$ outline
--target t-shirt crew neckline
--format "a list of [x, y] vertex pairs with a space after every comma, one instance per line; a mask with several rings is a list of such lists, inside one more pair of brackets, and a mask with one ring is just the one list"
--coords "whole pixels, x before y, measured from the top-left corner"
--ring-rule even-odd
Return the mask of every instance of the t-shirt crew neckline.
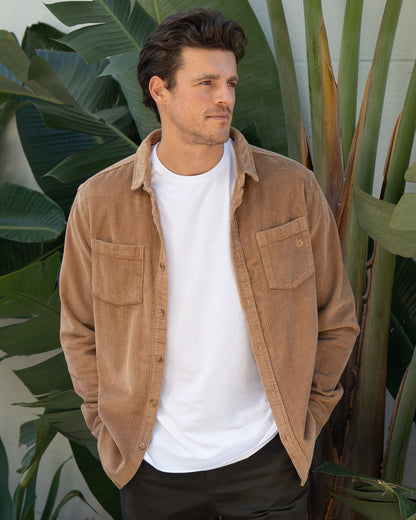
[[234, 146], [230, 137], [224, 144], [223, 154], [221, 158], [215, 166], [205, 172], [193, 175], [185, 175], [178, 173], [176, 173], [167, 168], [160, 160], [157, 153], [158, 143], [154, 145], [152, 156], [152, 163], [154, 160], [154, 167], [157, 172], [169, 178], [171, 181], [184, 184], [198, 183], [210, 179], [223, 170], [230, 153], [230, 146]]

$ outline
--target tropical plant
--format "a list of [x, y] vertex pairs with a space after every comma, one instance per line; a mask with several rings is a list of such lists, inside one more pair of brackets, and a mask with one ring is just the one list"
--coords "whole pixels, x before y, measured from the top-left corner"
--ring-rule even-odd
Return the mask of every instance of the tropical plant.
[[[392, 209], [402, 196], [405, 183], [404, 174], [408, 165], [416, 128], [416, 66], [414, 66], [402, 112], [394, 130], [384, 174], [384, 183], [380, 201], [371, 197], [372, 193], [379, 131], [390, 58], [402, 2], [387, 0], [358, 121], [354, 121], [357, 102], [358, 63], [363, 0], [346, 2], [339, 68], [338, 86], [333, 74], [321, 4], [320, 0], [305, 0], [304, 5], [308, 60], [308, 68], [313, 144], [312, 155], [313, 169], [336, 215], [346, 269], [357, 301], [357, 312], [362, 328], [356, 348], [344, 377], [345, 394], [323, 435], [317, 451], [319, 460], [328, 459], [343, 465], [356, 473], [379, 476], [383, 452], [385, 395], [391, 295], [394, 275], [395, 253], [409, 257], [416, 256], [416, 235], [414, 230], [396, 230], [390, 233], [394, 243], [374, 242], [369, 249], [368, 234], [374, 238], [388, 234], [389, 220], [378, 220], [374, 204]], [[286, 52], [279, 53], [279, 41], [288, 39], [283, 22], [281, 1], [268, 2], [279, 71], [289, 70], [292, 56]], [[312, 518], [349, 518], [349, 513], [325, 495], [325, 491], [316, 481], [310, 514]], [[292, 77], [292, 83], [282, 93], [287, 120], [296, 120], [300, 111], [292, 99], [285, 100], [285, 96], [296, 90], [296, 78]], [[411, 423], [402, 424], [401, 439], [408, 441]], [[410, 400], [401, 402], [412, 418], [414, 414], [414, 403]], [[304, 140], [303, 131], [298, 131], [292, 137], [300, 148]], [[396, 475], [400, 483], [403, 475]], [[416, 341], [413, 337], [412, 349]]]
[[[94, 456], [96, 446], [82, 422], [78, 399], [74, 393], [59, 346], [59, 301], [56, 285], [60, 260], [64, 223], [77, 187], [88, 176], [134, 152], [141, 139], [157, 124], [152, 113], [141, 104], [135, 74], [138, 53], [147, 35], [164, 16], [193, 5], [187, 0], [154, 3], [149, 0], [64, 1], [47, 6], [65, 25], [88, 24], [66, 35], [41, 24], [28, 29], [21, 45], [7, 31], [0, 31], [0, 133], [15, 112], [24, 150], [43, 195], [17, 186], [4, 186], [0, 192], [0, 242], [3, 252], [0, 264], [0, 299], [0, 318], [23, 318], [22, 322], [0, 329], [1, 346], [8, 356], [50, 351], [56, 353], [48, 361], [16, 372], [37, 399], [28, 405], [46, 409], [35, 423], [50, 432], [38, 440], [38, 458], [28, 456], [26, 470], [29, 479], [52, 434], [58, 430], [70, 439], [75, 458], [91, 488], [104, 477]], [[334, 79], [320, 0], [304, 0], [313, 147], [310, 151], [301, 113], [296, 76], [282, 1], [267, 0], [276, 61], [247, 0], [204, 0], [198, 5], [220, 8], [226, 16], [243, 24], [250, 43], [239, 69], [240, 81], [234, 123], [252, 143], [288, 155], [313, 169], [337, 218], [346, 267], [355, 293], [362, 332], [344, 381], [345, 396], [317, 449], [318, 461], [331, 460], [357, 473], [378, 476], [383, 447], [387, 346], [395, 255], [416, 256], [413, 198], [402, 193], [416, 126], [416, 70], [414, 66], [402, 112], [394, 131], [385, 169], [383, 192], [379, 200], [371, 196], [379, 131], [391, 50], [403, 0], [387, 0], [360, 114], [356, 123], [359, 48], [363, 0], [346, 0], [338, 83]], [[391, 467], [387, 459], [404, 461], [410, 424], [399, 417], [415, 415], [411, 390], [416, 377], [409, 369], [403, 391], [397, 392], [405, 369], [410, 364], [416, 340], [415, 313], [407, 315], [405, 326], [397, 326], [398, 315], [410, 307], [408, 302], [395, 308], [392, 317], [395, 332], [390, 347], [392, 367], [396, 369], [399, 346], [405, 352], [401, 368], [391, 372], [389, 387], [397, 397], [398, 409], [391, 446], [402, 444], [399, 458], [396, 449], [389, 449], [385, 467]], [[348, 518], [348, 512], [339, 510], [326, 489], [314, 481], [310, 518]], [[397, 284], [415, 292], [414, 260], [407, 259], [406, 268], [396, 270]], [[94, 489], [97, 497], [115, 519], [118, 514], [108, 482]], [[401, 468], [395, 473], [394, 482], [401, 483]], [[409, 181], [415, 178], [413, 166], [406, 174]], [[97, 468], [93, 476], [88, 473], [90, 467]]]
[[[0, 516], [2, 520], [34, 520], [35, 516], [36, 496], [36, 473], [26, 487], [22, 482], [18, 484], [12, 496], [9, 491], [8, 485], [9, 469], [7, 457], [4, 445], [0, 437]], [[68, 459], [57, 468], [51, 483], [43, 511], [40, 516], [40, 520], [56, 520], [59, 516], [61, 510], [71, 499], [78, 498], [89, 506], [81, 492], [77, 490], [73, 490], [65, 494], [65, 495], [56, 506], [56, 501], [59, 487], [61, 474], [63, 467], [69, 459]], [[25, 430], [24, 424], [22, 430]]]
[[332, 463], [325, 463], [315, 471], [328, 475], [348, 478], [356, 484], [354, 489], [343, 488], [344, 495], [334, 494], [337, 500], [363, 515], [370, 520], [416, 520], [416, 489], [392, 483], [386, 482], [377, 478], [358, 475], [348, 471], [343, 468]]

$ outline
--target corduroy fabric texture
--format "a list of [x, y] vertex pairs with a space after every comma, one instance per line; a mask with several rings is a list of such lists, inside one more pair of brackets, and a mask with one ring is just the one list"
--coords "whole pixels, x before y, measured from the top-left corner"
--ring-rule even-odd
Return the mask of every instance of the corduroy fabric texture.
[[[246, 318], [253, 352], [282, 441], [302, 481], [307, 480], [316, 438], [343, 393], [339, 380], [353, 347], [358, 330], [353, 297], [343, 265], [336, 226], [331, 211], [312, 173], [297, 163], [280, 155], [250, 146], [238, 131], [232, 130], [237, 163], [237, 178], [231, 206], [231, 253], [241, 302]], [[152, 145], [160, 140], [160, 130], [144, 139], [136, 153], [91, 178], [79, 188], [69, 219], [60, 282], [62, 308], [61, 341], [75, 389], [84, 400], [82, 408], [87, 424], [98, 439], [98, 448], [104, 470], [120, 489], [135, 475], [142, 461], [155, 421], [162, 382], [166, 339], [168, 284], [167, 262], [158, 209], [152, 188], [149, 156]]]

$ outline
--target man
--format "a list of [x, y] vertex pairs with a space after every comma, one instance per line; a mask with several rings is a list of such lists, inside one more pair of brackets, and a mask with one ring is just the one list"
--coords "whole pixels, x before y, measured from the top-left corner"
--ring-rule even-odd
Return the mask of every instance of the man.
[[195, 9], [166, 18], [150, 36], [141, 53], [137, 72], [145, 104], [153, 108], [160, 119], [162, 129], [145, 138], [136, 154], [92, 177], [79, 190], [69, 219], [61, 280], [62, 316], [62, 342], [75, 390], [84, 398], [83, 411], [88, 426], [96, 437], [103, 468], [120, 489], [124, 519], [235, 519], [264, 518], [290, 520], [306, 518], [307, 479], [316, 438], [342, 393], [339, 381], [357, 334], [353, 297], [343, 268], [335, 222], [313, 175], [299, 164], [271, 152], [249, 146], [241, 134], [230, 127], [238, 79], [237, 61], [243, 57], [246, 39], [242, 28], [215, 10]]

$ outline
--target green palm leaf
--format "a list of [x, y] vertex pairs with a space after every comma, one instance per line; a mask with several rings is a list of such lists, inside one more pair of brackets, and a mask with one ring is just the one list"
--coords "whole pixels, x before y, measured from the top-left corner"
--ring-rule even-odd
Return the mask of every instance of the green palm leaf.
[[72, 155], [63, 161], [50, 171], [47, 175], [54, 177], [62, 182], [67, 182], [75, 180], [85, 176], [93, 174], [122, 159], [133, 152], [123, 139], [115, 139], [117, 140], [107, 142], [92, 148], [88, 148]]
[[56, 435], [57, 431], [54, 427], [40, 418], [34, 421], [35, 437], [36, 442], [34, 448], [33, 455], [27, 465], [22, 468], [24, 473], [20, 483], [21, 488], [26, 488], [33, 482], [36, 475], [41, 458], [43, 454]]
[[42, 416], [42, 420], [46, 422], [56, 429], [71, 441], [79, 444], [88, 448], [90, 452], [98, 458], [97, 450], [96, 446], [97, 442], [87, 427], [80, 409], [75, 410], [69, 410], [46, 413]]
[[386, 249], [392, 253], [407, 257], [416, 257], [416, 231], [410, 230], [401, 231], [392, 229], [389, 225], [395, 206], [394, 204], [375, 198], [356, 187], [355, 190], [355, 206], [361, 227], [375, 240], [381, 244]]
[[13, 505], [12, 498], [9, 491], [9, 470], [7, 457], [4, 445], [0, 436], [0, 517], [4, 520], [13, 520]]
[[48, 63], [40, 57], [36, 55], [31, 61], [15, 39], [13, 34], [2, 29], [0, 32], [0, 61], [17, 79], [21, 84], [3, 76], [0, 77], [0, 91], [39, 98], [51, 102], [72, 105], [77, 104], [64, 86]]
[[90, 490], [105, 510], [110, 514], [112, 519], [117, 520], [122, 520], [121, 513], [119, 490], [116, 487], [103, 471], [100, 461], [85, 447], [73, 442], [70, 442], [71, 447], [76, 463], [84, 478]]
[[61, 2], [47, 5], [48, 9], [63, 23], [70, 26], [77, 24], [92, 23], [96, 24], [77, 29], [59, 40], [76, 50], [90, 65], [103, 58], [132, 51], [139, 51], [144, 40], [156, 25], [154, 21], [136, 1], [132, 10], [129, 0], [96, 0], [85, 2]]
[[110, 65], [102, 75], [112, 74], [118, 81], [126, 98], [131, 113], [142, 138], [159, 125], [153, 113], [142, 104], [136, 77], [136, 71], [139, 52], [146, 38], [155, 27], [156, 23], [136, 1], [132, 9], [129, 0], [116, 1], [112, 0], [98, 0], [89, 2], [62, 2], [51, 4], [47, 6], [62, 22], [70, 26], [81, 23], [93, 23], [95, 24], [77, 30], [64, 37], [61, 41], [73, 48], [89, 63], [94, 63], [101, 59], [110, 57]]
[[[40, 396], [49, 395], [48, 399], [52, 399], [58, 405], [62, 396], [57, 396], [55, 392], [64, 392], [72, 390], [72, 384], [64, 357], [63, 353], [59, 352], [58, 354], [40, 363], [23, 369], [15, 370], [14, 372], [34, 396]], [[61, 407], [66, 409], [66, 406]]]
[[[64, 410], [68, 409], [69, 410], [79, 408], [82, 403], [82, 399], [72, 390], [66, 390], [62, 392], [58, 391], [52, 391], [47, 397], [38, 399], [37, 401], [29, 403], [24, 402], [16, 403], [12, 403], [15, 405], [31, 408], [60, 409]], [[58, 386], [63, 386], [60, 382]]]
[[97, 145], [97, 140], [95, 136], [63, 130], [57, 130], [46, 127], [36, 107], [31, 104], [18, 109], [16, 116], [17, 125], [22, 146], [36, 180], [43, 192], [61, 207], [66, 215], [68, 215], [78, 186], [79, 181], [64, 185], [52, 177], [44, 177], [47, 173], [68, 156], [82, 149]]
[[[404, 193], [402, 196], [393, 213], [390, 224], [393, 229], [416, 230], [416, 193]], [[416, 183], [416, 163], [415, 163], [409, 167], [405, 173], [404, 178], [409, 182]], [[413, 110], [416, 110], [416, 98], [414, 102]], [[415, 67], [414, 75], [416, 79], [416, 65]]]
[[65, 225], [65, 217], [62, 210], [57, 204], [40, 192], [20, 186], [6, 183], [0, 191], [0, 237], [20, 242], [44, 242], [55, 239], [64, 231]]
[[0, 318], [24, 318], [25, 321], [6, 326], [0, 327], [0, 342], [3, 351], [10, 355], [24, 355], [52, 350], [59, 347], [59, 314], [60, 310], [59, 297], [56, 284], [60, 265], [60, 254], [55, 254], [43, 262], [38, 262], [19, 271], [0, 277]]

